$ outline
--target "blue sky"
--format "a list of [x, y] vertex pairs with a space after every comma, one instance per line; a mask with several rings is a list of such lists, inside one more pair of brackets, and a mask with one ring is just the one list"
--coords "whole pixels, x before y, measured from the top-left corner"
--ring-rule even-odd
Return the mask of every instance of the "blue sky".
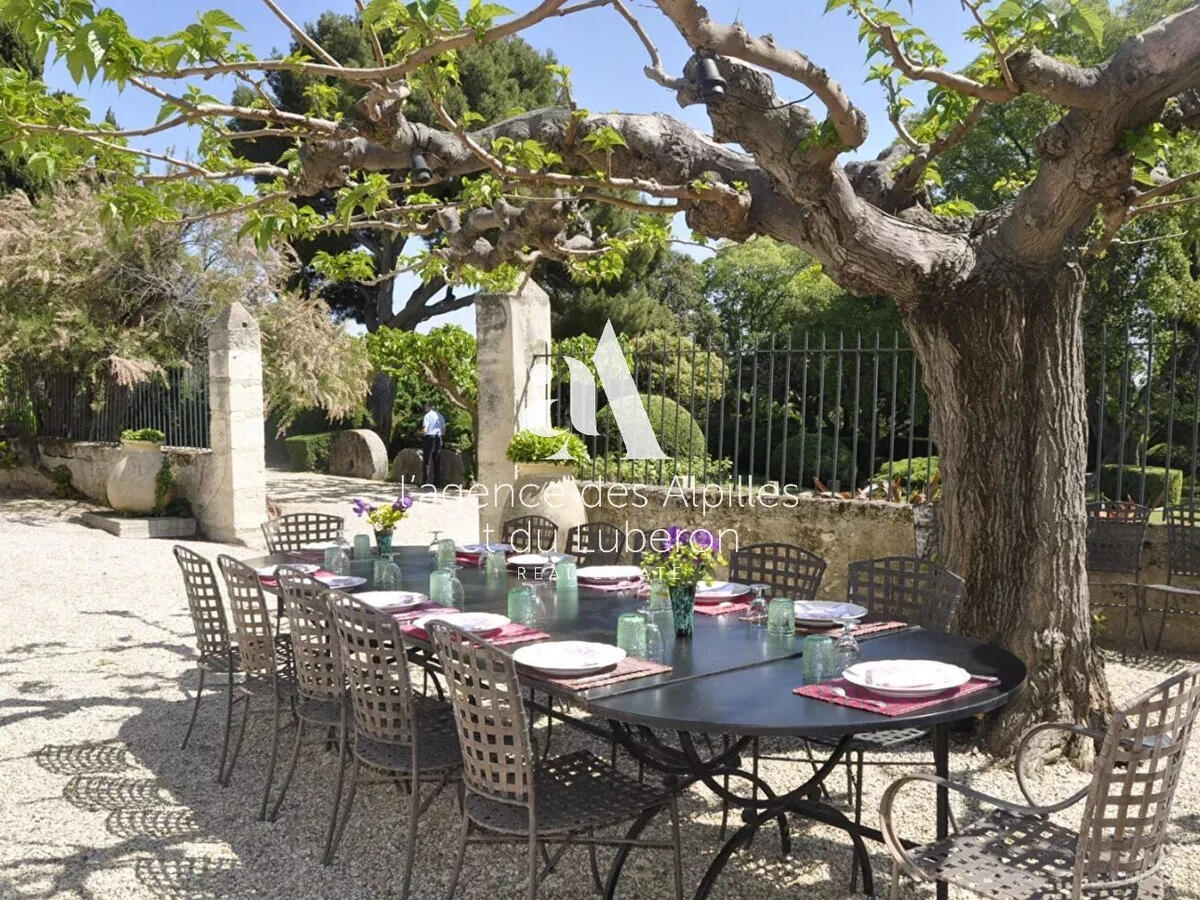
[[[641, 70], [647, 59], [643, 48], [626, 23], [614, 11], [602, 7], [540, 24], [522, 36], [539, 49], [552, 50], [560, 62], [572, 67], [577, 102], [588, 109], [670, 113], [707, 132], [709, 126], [700, 107], [680, 110], [672, 95], [644, 77]], [[706, 4], [715, 19], [728, 22], [739, 18], [752, 34], [772, 33], [779, 44], [804, 51], [839, 80], [870, 119], [871, 133], [860, 153], [873, 156], [894, 137], [885, 115], [883, 94], [877, 84], [864, 84], [864, 51], [857, 40], [855, 23], [842, 12], [822, 16], [826, 0], [711, 0]], [[246, 29], [242, 36], [261, 56], [289, 44], [288, 32], [264, 4], [254, 1], [194, 3], [182, 0], [108, 0], [108, 5], [126, 18], [133, 33], [143, 36], [171, 33], [194, 21], [197, 13], [217, 5], [229, 11]], [[63, 66], [53, 64], [45, 77], [51, 88], [69, 90], [85, 98], [98, 118], [111, 106], [123, 128], [153, 123], [159, 101], [133, 88], [119, 94], [112, 85], [74, 85]], [[966, 64], [973, 53], [960, 34], [968, 22], [958, 4], [945, 0], [919, 0], [913, 18], [948, 52], [952, 68]], [[634, 0], [631, 6], [657, 45], [668, 72], [680, 72], [689, 52], [669, 22], [646, 0]], [[354, 12], [354, 0], [284, 0], [281, 4], [293, 20], [313, 21], [323, 11]], [[181, 130], [148, 137], [137, 145], [161, 151], [168, 148], [184, 154], [194, 145], [194, 134]], [[776, 78], [777, 90], [786, 101], [808, 94], [802, 86]], [[213, 81], [204, 90], [217, 96], [229, 96], [231, 84]], [[453, 315], [453, 320], [473, 329], [473, 310]], [[519, 12], [531, 7], [534, 0], [507, 0]], [[821, 117], [824, 111], [810, 101], [810, 107]], [[920, 90], [912, 98], [920, 103]]]

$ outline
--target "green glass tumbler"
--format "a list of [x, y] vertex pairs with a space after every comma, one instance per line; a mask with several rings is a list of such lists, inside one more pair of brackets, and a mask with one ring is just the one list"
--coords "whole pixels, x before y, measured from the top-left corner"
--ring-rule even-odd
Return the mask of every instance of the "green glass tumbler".
[[452, 605], [453, 600], [451, 582], [453, 575], [449, 570], [437, 569], [430, 573], [429, 597], [431, 602], [440, 605]]
[[640, 613], [624, 613], [619, 616], [617, 626], [617, 646], [625, 651], [629, 656], [644, 657], [646, 653], [646, 622]]
[[436, 557], [438, 567], [441, 568], [451, 565], [456, 562], [456, 544], [454, 539], [438, 539], [437, 546], [437, 553]]
[[488, 577], [498, 577], [506, 575], [507, 571], [507, 556], [504, 550], [489, 550], [487, 554], [485, 562], [485, 572]]
[[574, 559], [564, 559], [559, 561], [555, 565], [555, 572], [556, 580], [560, 589], [567, 589], [577, 587], [577, 567]]
[[373, 561], [372, 583], [375, 588], [382, 589], [395, 589], [400, 586], [401, 578], [401, 571], [389, 553]]
[[364, 534], [359, 534], [354, 536], [353, 545], [353, 559], [358, 560], [367, 559], [371, 557], [371, 536]]
[[813, 684], [828, 680], [836, 675], [836, 664], [834, 652], [834, 641], [832, 637], [821, 635], [810, 635], [805, 637], [802, 646], [803, 673], [805, 684]]
[[507, 615], [510, 620], [519, 624], [530, 625], [535, 619], [535, 609], [532, 589], [526, 585], [509, 589], [507, 597]]
[[767, 633], [772, 636], [787, 636], [795, 633], [794, 601], [790, 598], [774, 598], [769, 601], [767, 612]]

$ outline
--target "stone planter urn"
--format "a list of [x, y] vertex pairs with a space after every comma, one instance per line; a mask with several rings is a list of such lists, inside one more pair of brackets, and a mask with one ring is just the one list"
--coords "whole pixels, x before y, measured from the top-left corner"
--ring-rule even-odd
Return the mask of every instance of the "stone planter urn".
[[[109, 506], [118, 511], [142, 514], [151, 514], [159, 508], [156, 498], [158, 474], [166, 462], [160, 443], [151, 441], [122, 441], [120, 455], [108, 476], [106, 483], [106, 494]], [[173, 490], [161, 499], [164, 507], [172, 498]]]
[[517, 463], [517, 474], [512, 501], [505, 509], [504, 519], [527, 515], [542, 515], [556, 523], [560, 544], [564, 541], [567, 530], [587, 522], [587, 511], [574, 476], [573, 466], [549, 462]]

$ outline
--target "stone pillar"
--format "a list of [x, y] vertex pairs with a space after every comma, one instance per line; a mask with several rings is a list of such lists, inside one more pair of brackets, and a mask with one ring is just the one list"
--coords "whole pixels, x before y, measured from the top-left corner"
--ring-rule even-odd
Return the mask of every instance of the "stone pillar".
[[210, 419], [212, 453], [211, 488], [198, 515], [202, 528], [210, 539], [231, 543], [257, 543], [261, 541], [260, 526], [266, 515], [261, 335], [257, 322], [244, 306], [234, 301], [218, 319], [208, 339]]
[[517, 292], [510, 294], [478, 294], [476, 300], [476, 311], [479, 433], [477, 437], [478, 481], [488, 490], [480, 506], [480, 538], [497, 539], [503, 516], [504, 501], [496, 502], [496, 486], [513, 484], [516, 479], [516, 466], [504, 457], [511, 438], [519, 430], [546, 424], [548, 412], [545, 379], [534, 379], [532, 385], [529, 377], [534, 355], [548, 353], [551, 339], [549, 297], [536, 283], [527, 279]]

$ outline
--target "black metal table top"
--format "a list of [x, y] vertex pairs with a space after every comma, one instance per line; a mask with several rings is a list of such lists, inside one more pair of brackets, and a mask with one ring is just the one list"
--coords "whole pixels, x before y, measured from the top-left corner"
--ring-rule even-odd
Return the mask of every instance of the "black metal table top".
[[[701, 733], [827, 737], [892, 728], [925, 727], [962, 719], [1006, 705], [1020, 690], [1026, 678], [1026, 667], [1015, 655], [997, 646], [960, 636], [940, 634], [917, 629], [862, 641], [863, 659], [905, 658], [933, 659], [962, 666], [973, 674], [998, 676], [1001, 683], [961, 699], [906, 716], [888, 716], [794, 695], [792, 689], [802, 684], [802, 637], [771, 637], [763, 627], [747, 625], [732, 614], [714, 617], [697, 614], [692, 638], [671, 640], [670, 634], [664, 635], [670, 672], [577, 693], [545, 682], [535, 682], [539, 690], [571, 697], [597, 716], [660, 729]], [[644, 598], [581, 588], [576, 598], [556, 598], [547, 605], [545, 621], [539, 627], [554, 639], [615, 642], [618, 615], [644, 606]], [[512, 574], [503, 579], [488, 578], [481, 567], [461, 567], [467, 610], [506, 613], [508, 589], [522, 580]], [[396, 547], [395, 558], [402, 571], [402, 589], [427, 593], [432, 560], [424, 547]], [[278, 554], [245, 561], [254, 567], [300, 561], [297, 556]], [[371, 562], [352, 563], [352, 571], [369, 579], [358, 590], [371, 590]]]

